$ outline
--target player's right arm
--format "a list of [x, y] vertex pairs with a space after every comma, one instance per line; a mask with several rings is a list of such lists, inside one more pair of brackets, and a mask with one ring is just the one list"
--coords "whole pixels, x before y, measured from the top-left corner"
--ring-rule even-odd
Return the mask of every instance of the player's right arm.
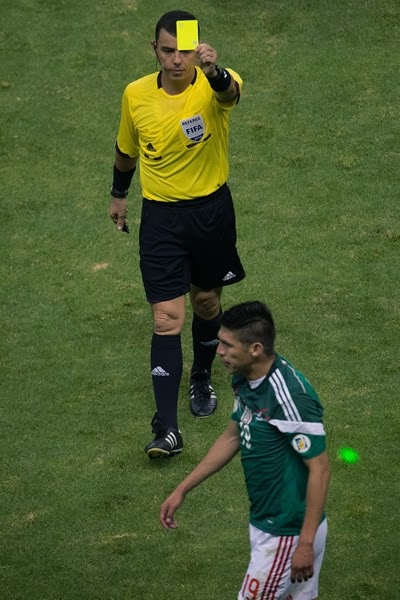
[[167, 529], [173, 529], [177, 527], [174, 517], [175, 512], [182, 504], [188, 492], [190, 491], [210, 476], [224, 467], [236, 455], [240, 448], [240, 437], [238, 425], [235, 421], [230, 421], [227, 427], [223, 433], [216, 441], [201, 461], [189, 475], [181, 482], [167, 499], [163, 503], [160, 510], [160, 520], [163, 527]]

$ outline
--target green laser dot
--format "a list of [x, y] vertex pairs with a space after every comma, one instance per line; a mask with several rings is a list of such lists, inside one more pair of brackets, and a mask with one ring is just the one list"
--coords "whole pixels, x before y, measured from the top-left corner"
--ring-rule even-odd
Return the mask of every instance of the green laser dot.
[[346, 447], [344, 448], [339, 449], [338, 456], [342, 461], [349, 464], [353, 464], [359, 461], [359, 453], [352, 448]]

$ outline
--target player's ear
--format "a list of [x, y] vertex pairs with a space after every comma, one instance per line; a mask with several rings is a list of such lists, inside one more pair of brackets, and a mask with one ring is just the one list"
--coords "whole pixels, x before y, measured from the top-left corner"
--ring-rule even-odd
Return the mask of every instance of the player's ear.
[[250, 353], [253, 358], [259, 357], [264, 351], [264, 347], [262, 343], [258, 342], [254, 342], [250, 347]]

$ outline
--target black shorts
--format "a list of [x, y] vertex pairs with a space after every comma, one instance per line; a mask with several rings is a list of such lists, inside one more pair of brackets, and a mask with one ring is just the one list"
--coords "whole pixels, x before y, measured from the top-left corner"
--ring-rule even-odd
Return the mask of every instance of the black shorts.
[[226, 184], [209, 196], [192, 200], [168, 203], [143, 199], [141, 222], [139, 234], [140, 248], [140, 267], [147, 300], [152, 303], [170, 300], [188, 293], [191, 284], [203, 289], [211, 289], [233, 284], [245, 278], [245, 274], [236, 247], [236, 226], [234, 209], [230, 190]]

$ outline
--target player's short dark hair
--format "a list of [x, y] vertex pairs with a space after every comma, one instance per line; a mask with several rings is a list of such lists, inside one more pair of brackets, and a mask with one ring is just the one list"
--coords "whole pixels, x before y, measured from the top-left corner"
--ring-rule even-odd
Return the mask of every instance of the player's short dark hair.
[[176, 22], [180, 20], [196, 20], [196, 17], [192, 14], [186, 11], [180, 10], [174, 10], [164, 14], [159, 20], [156, 26], [155, 33], [155, 40], [157, 41], [159, 37], [160, 30], [163, 29], [167, 31], [170, 34], [176, 37]]
[[242, 344], [249, 345], [253, 343], [258, 342], [262, 344], [264, 348], [264, 353], [268, 356], [274, 355], [274, 345], [276, 334], [275, 326], [271, 311], [263, 302], [257, 301], [249, 301], [234, 306], [224, 312], [220, 319], [220, 326], [225, 328], [230, 331], [234, 332]]

